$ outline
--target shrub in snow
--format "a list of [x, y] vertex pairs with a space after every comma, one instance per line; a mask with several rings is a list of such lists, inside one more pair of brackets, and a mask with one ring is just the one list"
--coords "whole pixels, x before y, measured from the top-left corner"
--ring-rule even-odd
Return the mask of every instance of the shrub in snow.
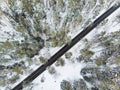
[[62, 58], [61, 58], [57, 60], [55, 64], [55, 66], [64, 66], [65, 64], [65, 60]]
[[39, 59], [40, 63], [45, 63], [46, 61], [46, 59], [42, 56], [40, 56]]
[[88, 90], [88, 89], [84, 80], [82, 79], [80, 79], [73, 82], [73, 90]]
[[16, 72], [18, 74], [22, 74], [22, 68], [18, 66], [17, 66], [13, 68], [13, 72]]
[[51, 74], [55, 74], [56, 72], [55, 68], [53, 66], [48, 68], [48, 72]]
[[6, 83], [5, 79], [0, 77], [0, 86], [6, 86], [7, 82]]
[[63, 27], [59, 30], [61, 31], [54, 32], [52, 33], [51, 42], [52, 40], [52, 45], [53, 47], [58, 46], [62, 46], [62, 45], [70, 42], [71, 38], [72, 37], [67, 36], [68, 31], [67, 30], [69, 29], [65, 29], [68, 27]]
[[85, 57], [86, 57], [90, 58], [93, 54], [94, 56], [94, 52], [86, 48], [84, 48], [80, 50], [81, 54]]
[[106, 2], [103, 0], [99, 0], [100, 5], [101, 4], [104, 4]]
[[58, 7], [62, 10], [64, 6], [64, 4], [63, 0], [57, 0], [58, 2]]
[[88, 90], [88, 89], [84, 80], [82, 79], [78, 79], [80, 80], [76, 80], [72, 83], [68, 81], [64, 80], [62, 81], [60, 85], [62, 90]]
[[60, 85], [62, 90], [72, 90], [72, 86], [70, 82], [65, 80], [63, 80]]
[[69, 52], [65, 53], [65, 58], [70, 59], [72, 55], [72, 52]]
[[80, 55], [77, 59], [78, 62], [80, 62], [84, 60], [85, 60], [84, 56]]
[[18, 75], [14, 75], [13, 77], [9, 79], [9, 84], [14, 84], [20, 77]]
[[118, 57], [114, 57], [110, 59], [109, 63], [114, 64], [120, 65], [120, 55], [116, 56]]
[[42, 76], [40, 81], [43, 83], [45, 81], [45, 77], [43, 76]]

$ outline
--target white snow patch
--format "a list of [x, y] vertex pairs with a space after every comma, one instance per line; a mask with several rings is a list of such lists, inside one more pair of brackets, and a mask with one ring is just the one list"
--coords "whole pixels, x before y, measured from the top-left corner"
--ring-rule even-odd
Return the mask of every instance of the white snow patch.
[[[73, 64], [68, 64], [63, 67], [60, 67], [56, 68], [56, 70], [58, 73], [54, 75], [51, 75], [47, 72], [49, 71], [46, 71], [40, 76], [33, 81], [33, 83], [37, 84], [39, 85], [35, 85], [32, 90], [39, 90], [37, 89], [46, 90], [62, 90], [60, 88], [60, 84], [62, 81], [63, 80], [67, 80], [71, 81], [76, 80], [80, 78], [82, 78], [82, 76], [80, 74], [81, 69], [85, 66], [83, 63], [75, 63]], [[42, 79], [40, 78], [44, 76], [45, 78], [45, 82], [42, 83], [40, 80]]]

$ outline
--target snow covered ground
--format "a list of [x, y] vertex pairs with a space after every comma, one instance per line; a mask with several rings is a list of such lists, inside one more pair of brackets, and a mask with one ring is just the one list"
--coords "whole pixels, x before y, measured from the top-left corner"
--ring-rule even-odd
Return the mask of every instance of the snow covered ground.
[[[52, 75], [47, 71], [46, 71], [43, 73], [32, 82], [33, 84], [32, 88], [31, 90], [61, 90], [60, 88], [60, 84], [62, 81], [63, 80], [68, 80], [72, 82], [72, 81], [77, 79], [79, 78], [83, 78], [80, 74], [81, 69], [86, 66], [86, 64], [82, 62], [81, 63], [75, 62], [77, 57], [78, 57], [80, 53], [80, 49], [83, 47], [82, 42], [80, 42], [77, 44], [71, 49], [69, 51], [73, 53], [72, 58], [71, 56], [70, 60], [66, 59], [64, 55], [62, 57], [65, 61], [65, 66], [56, 67], [55, 65], [51, 65], [54, 66], [57, 72], [56, 73]], [[117, 10], [111, 15], [107, 18], [108, 22], [104, 25], [98, 25], [92, 32], [88, 34], [85, 38], [89, 39], [94, 38], [95, 34], [100, 33], [102, 31], [106, 31], [108, 33], [113, 32], [119, 30], [120, 30], [120, 22], [119, 24], [117, 20], [116, 22], [116, 16], [120, 16], [120, 8]], [[0, 26], [0, 42], [2, 42], [8, 39], [13, 40], [19, 40], [21, 41], [23, 39], [20, 34], [15, 31], [10, 27], [12, 26], [8, 23], [7, 19], [2, 17], [2, 26]], [[47, 48], [49, 47], [45, 47], [39, 51], [39, 55], [33, 58], [37, 58], [40, 54], [41, 55], [48, 58], [52, 56], [56, 52], [60, 49], [60, 47], [52, 48], [54, 47]], [[73, 31], [72, 31], [68, 34], [73, 37], [72, 38], [80, 32], [83, 28], [79, 26], [78, 28]], [[35, 69], [33, 69], [34, 71], [40, 65], [34, 65], [30, 67]], [[23, 80], [26, 76], [23, 75], [19, 81]], [[103, 9], [101, 12], [101, 14], [108, 9], [104, 8]], [[25, 90], [29, 90], [31, 89], [28, 87], [26, 87]], [[4, 90], [4, 88], [2, 87], [0, 87], [0, 90]], [[91, 17], [92, 13], [92, 11], [91, 11], [89, 16]], [[43, 82], [41, 82], [41, 79], [43, 79]], [[17, 83], [12, 86], [14, 86], [18, 83], [17, 81]], [[84, 15], [84, 10], [83, 13]], [[50, 21], [49, 19], [48, 22]], [[7, 22], [7, 27], [6, 25]], [[116, 0], [118, 1], [120, 0]], [[4, 24], [5, 22], [5, 26]]]

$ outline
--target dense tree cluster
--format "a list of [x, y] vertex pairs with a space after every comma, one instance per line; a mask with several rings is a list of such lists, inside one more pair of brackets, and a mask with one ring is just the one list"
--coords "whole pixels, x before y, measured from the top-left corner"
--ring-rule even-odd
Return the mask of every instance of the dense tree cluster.
[[[80, 84], [81, 85], [74, 84], [76, 85], [78, 85], [74, 87], [78, 87], [80, 86], [84, 83], [83, 87], [81, 87], [78, 89], [71, 88], [70, 90], [119, 90], [120, 88], [120, 79], [119, 81], [120, 73], [120, 66], [119, 68], [120, 62], [120, 45], [119, 41], [120, 35], [119, 37], [120, 31], [119, 29], [118, 31], [110, 33], [109, 34], [105, 32], [101, 32], [101, 33], [96, 35], [93, 39], [89, 41], [90, 40], [84, 40], [85, 44], [84, 48], [80, 50], [80, 55], [77, 59], [78, 63], [79, 62], [83, 61], [88, 64], [86, 64], [85, 68], [82, 69], [80, 73], [84, 79], [85, 80], [78, 80]], [[65, 87], [61, 90], [67, 90], [64, 88], [68, 87], [68, 86], [66, 86], [64, 79], [63, 82], [61, 84], [61, 88]], [[85, 85], [87, 85], [86, 82], [92, 85], [92, 87], [90, 88], [86, 88], [89, 87]], [[69, 87], [73, 87], [75, 85], [68, 81], [69, 82]], [[98, 51], [95, 51], [93, 50], [100, 47], [102, 49]], [[112, 67], [112, 65], [115, 65], [115, 67]], [[97, 56], [94, 55], [96, 54]], [[96, 46], [97, 44], [97, 48]], [[92, 52], [94, 51], [94, 53]], [[75, 83], [77, 83], [76, 81]], [[100, 55], [97, 55], [98, 54]], [[83, 88], [85, 89], [82, 89]]]

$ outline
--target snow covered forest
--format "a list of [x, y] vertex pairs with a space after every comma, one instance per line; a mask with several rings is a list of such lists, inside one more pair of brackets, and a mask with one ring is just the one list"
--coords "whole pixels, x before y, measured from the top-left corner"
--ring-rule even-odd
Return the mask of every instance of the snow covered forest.
[[[115, 0], [0, 0], [0, 90], [10, 90], [14, 87], [26, 77], [40, 66], [47, 62], [47, 60], [66, 44], [70, 43], [72, 38], [73, 38], [85, 28], [89, 25], [98, 17], [108, 10], [112, 5], [119, 3], [119, 1], [116, 3]], [[26, 85], [23, 84], [24, 90], [120, 90], [120, 8], [112, 14], [101, 23], [91, 32], [84, 38], [73, 47], [60, 58], [51, 66], [47, 68], [47, 70], [34, 80], [30, 84]]]

